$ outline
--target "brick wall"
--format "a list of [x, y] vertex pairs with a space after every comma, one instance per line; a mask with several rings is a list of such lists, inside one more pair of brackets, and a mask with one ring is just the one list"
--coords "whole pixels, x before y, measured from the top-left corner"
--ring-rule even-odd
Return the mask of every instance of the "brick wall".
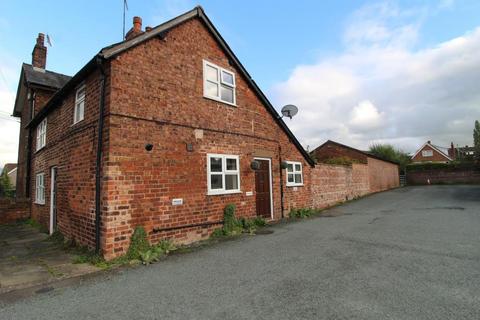
[[14, 199], [4, 198], [0, 198], [0, 225], [14, 222], [18, 220], [26, 219], [30, 217], [29, 203], [28, 199], [19, 200], [15, 201]]
[[[57, 167], [57, 228], [68, 238], [73, 239], [81, 245], [86, 245], [92, 248], [95, 243], [95, 204], [94, 200], [95, 190], [95, 166], [97, 138], [98, 111], [100, 92], [100, 79], [98, 70], [85, 78], [86, 92], [84, 120], [73, 125], [75, 89], [68, 93], [59, 106], [47, 115], [47, 129], [46, 146], [40, 150], [36, 152], [36, 128], [32, 128], [32, 134], [31, 189], [31, 216], [45, 227], [49, 229], [51, 188], [51, 167]], [[35, 202], [35, 182], [37, 173], [45, 173], [45, 204], [39, 204]], [[107, 87], [107, 100], [108, 98], [108, 85]]]
[[317, 164], [311, 172], [312, 207], [317, 208], [323, 208], [364, 195], [369, 194], [369, 183], [368, 166], [364, 164], [353, 164], [352, 166]]
[[370, 192], [377, 192], [395, 188], [400, 186], [399, 175], [399, 166], [395, 164], [369, 157], [368, 158], [368, 164], [369, 178]]
[[412, 171], [407, 171], [407, 183], [411, 185], [444, 184], [480, 184], [480, 169], [438, 169], [436, 170]]

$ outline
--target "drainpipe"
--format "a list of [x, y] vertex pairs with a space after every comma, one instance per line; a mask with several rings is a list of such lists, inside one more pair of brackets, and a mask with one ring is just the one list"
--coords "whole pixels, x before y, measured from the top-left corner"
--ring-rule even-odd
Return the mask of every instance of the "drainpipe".
[[279, 160], [280, 186], [281, 204], [281, 217], [283, 220], [284, 216], [284, 200], [283, 181], [283, 172], [282, 165], [281, 146], [279, 145], [278, 144]]
[[101, 81], [100, 104], [99, 109], [98, 130], [97, 150], [96, 159], [95, 176], [96, 180], [95, 191], [95, 251], [97, 254], [100, 253], [101, 223], [101, 163], [102, 159], [103, 139], [104, 114], [105, 104], [105, 71], [102, 58], [98, 57], [97, 56], [96, 63], [101, 73]]

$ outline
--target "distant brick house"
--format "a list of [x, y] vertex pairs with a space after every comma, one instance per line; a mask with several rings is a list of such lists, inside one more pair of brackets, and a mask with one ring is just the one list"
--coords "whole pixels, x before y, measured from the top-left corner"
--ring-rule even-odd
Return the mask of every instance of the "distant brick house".
[[13, 163], [6, 163], [3, 168], [1, 174], [2, 175], [7, 175], [8, 178], [13, 191], [15, 192], [16, 186], [17, 168], [17, 164]]
[[343, 144], [330, 140], [328, 140], [311, 152], [312, 157], [318, 162], [325, 162], [328, 160], [343, 158], [349, 159], [356, 163], [367, 165], [368, 187], [370, 193], [382, 191], [397, 187], [399, 186], [399, 167], [398, 163], [383, 159], [367, 152], [359, 150]]
[[[439, 148], [431, 143], [431, 141], [428, 141], [418, 149], [411, 158], [413, 163], [432, 162], [441, 162], [445, 163], [454, 160], [454, 155], [452, 159], [452, 157], [445, 153]], [[449, 149], [449, 153], [451, 152]]]
[[310, 175], [314, 163], [199, 6], [187, 13], [153, 28], [142, 29], [140, 17], [134, 18], [134, 25], [124, 41], [102, 49], [73, 78], [46, 70], [46, 50], [43, 34], [39, 35], [32, 56], [32, 65], [23, 64], [13, 115], [21, 118], [18, 179], [19, 197], [31, 197], [31, 216], [52, 231], [57, 230], [81, 244], [101, 250], [107, 259], [126, 253], [133, 228], [138, 225], [144, 226], [152, 242], [167, 238], [186, 243], [204, 238], [222, 224], [224, 206], [234, 202], [239, 216], [261, 216], [271, 220], [279, 220], [290, 208], [311, 206]]

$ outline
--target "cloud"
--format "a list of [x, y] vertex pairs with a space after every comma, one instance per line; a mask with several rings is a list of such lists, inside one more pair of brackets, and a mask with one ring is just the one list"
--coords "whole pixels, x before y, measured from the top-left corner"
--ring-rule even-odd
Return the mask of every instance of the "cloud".
[[428, 139], [439, 145], [449, 146], [450, 140], [461, 145], [472, 144], [473, 121], [480, 118], [480, 93], [478, 86], [480, 79], [480, 28], [450, 40], [431, 47], [420, 49], [415, 49], [424, 16], [425, 8], [402, 10], [388, 2], [364, 7], [354, 14], [346, 27], [344, 36], [345, 46], [342, 52], [335, 56], [329, 57], [310, 65], [298, 65], [286, 81], [277, 84], [271, 89], [274, 103], [279, 106], [289, 103], [296, 104], [300, 110], [299, 114], [287, 123], [303, 144], [312, 148], [329, 139], [337, 140], [360, 148], [367, 148], [372, 142], [387, 142], [411, 152]]
[[6, 54], [0, 52], [0, 168], [6, 163], [12, 162], [16, 164], [17, 160], [18, 140], [20, 124], [18, 123], [18, 119], [10, 116], [12, 114], [15, 97], [16, 84], [18, 84], [19, 66], [20, 64], [13, 58]]
[[354, 131], [362, 132], [366, 132], [380, 128], [383, 126], [383, 114], [379, 112], [377, 108], [370, 101], [366, 100], [361, 102], [352, 109], [350, 116], [349, 127]]

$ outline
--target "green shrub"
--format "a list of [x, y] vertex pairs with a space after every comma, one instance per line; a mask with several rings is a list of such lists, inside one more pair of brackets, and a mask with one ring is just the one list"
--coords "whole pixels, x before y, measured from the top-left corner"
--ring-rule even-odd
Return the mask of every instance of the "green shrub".
[[262, 217], [256, 217], [253, 219], [253, 223], [258, 227], [263, 227], [267, 225], [267, 224], [264, 218]]
[[355, 159], [352, 159], [348, 157], [344, 156], [339, 156], [341, 157], [335, 157], [327, 159], [322, 160], [321, 162], [328, 164], [335, 165], [341, 165], [350, 166], [354, 163], [359, 163], [359, 161]]
[[289, 218], [295, 219], [293, 218], [298, 218], [302, 219], [303, 218], [307, 218], [314, 215], [317, 212], [313, 209], [307, 208], [301, 208], [297, 209], [293, 208], [289, 213]]
[[150, 247], [145, 229], [141, 226], [137, 226], [134, 231], [132, 235], [130, 244], [129, 248], [127, 252], [127, 258], [130, 260], [137, 259], [141, 259], [141, 253], [144, 252], [148, 251]]
[[242, 232], [242, 227], [241, 223], [235, 216], [235, 214], [236, 208], [234, 204], [229, 204], [225, 207], [224, 212], [224, 224], [223, 228], [225, 236], [226, 235], [232, 235], [237, 234]]
[[141, 252], [140, 253], [140, 258], [143, 264], [149, 264], [156, 261], [160, 260], [161, 258], [165, 256], [169, 253], [174, 250], [176, 250], [176, 248], [171, 241], [167, 240], [161, 240], [157, 245], [151, 246], [148, 250]]
[[429, 163], [420, 163], [410, 164], [406, 166], [407, 173], [410, 172], [420, 171], [437, 170], [462, 170], [466, 169], [479, 170], [480, 166], [476, 165], [473, 163], [465, 162], [454, 161], [447, 163], [437, 163], [433, 162]]

